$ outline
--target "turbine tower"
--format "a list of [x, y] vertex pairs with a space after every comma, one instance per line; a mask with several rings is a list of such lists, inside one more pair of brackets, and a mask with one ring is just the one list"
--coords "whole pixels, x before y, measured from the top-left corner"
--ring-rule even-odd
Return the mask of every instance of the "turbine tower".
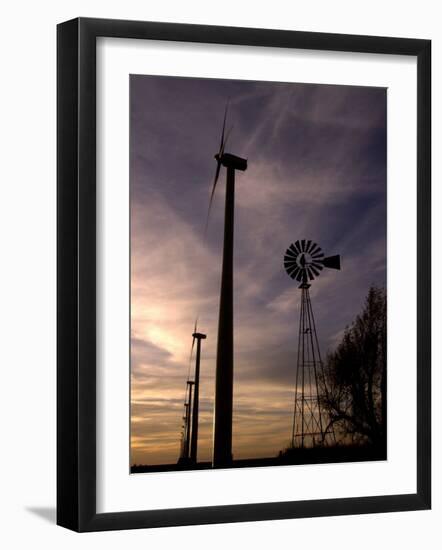
[[[206, 339], [206, 335], [197, 331], [197, 323], [196, 321], [194, 330], [190, 355], [188, 380], [186, 382], [186, 387], [184, 409], [183, 422], [181, 436], [181, 441], [180, 454], [178, 464], [197, 464], [197, 458], [198, 433], [199, 413], [199, 397], [200, 375], [201, 349], [201, 340]], [[190, 371], [195, 340], [197, 344], [195, 371], [194, 381], [190, 379]]]
[[222, 166], [226, 167], [226, 185], [222, 273], [220, 297], [215, 385], [215, 403], [213, 453], [213, 467], [222, 467], [230, 465], [232, 461], [232, 421], [233, 399], [233, 266], [234, 231], [235, 172], [239, 170], [244, 172], [247, 168], [247, 160], [225, 152], [227, 136], [225, 132], [228, 104], [225, 110], [219, 150], [215, 157], [217, 163], [216, 170], [209, 206], [208, 219], [217, 183]]
[[327, 392], [323, 366], [309, 291], [311, 281], [320, 274], [324, 267], [340, 270], [340, 255], [325, 257], [320, 247], [310, 240], [303, 239], [290, 245], [284, 256], [284, 266], [288, 275], [293, 279], [300, 283], [301, 295], [301, 302], [298, 341], [297, 363], [294, 406], [291, 444], [291, 448], [304, 448], [337, 443], [333, 427], [329, 427], [328, 416], [321, 407], [321, 392]]
[[192, 335], [193, 337], [192, 348], [196, 339], [197, 343], [194, 388], [192, 419], [192, 427], [190, 445], [190, 460], [193, 464], [197, 464], [198, 429], [199, 415], [199, 397], [200, 375], [201, 344], [201, 339], [206, 339], [206, 335], [195, 331]]
[[182, 430], [181, 441], [181, 450], [179, 459], [177, 464], [187, 464], [189, 461], [190, 439], [191, 435], [191, 421], [192, 401], [192, 397], [193, 387], [195, 382], [191, 380], [187, 380], [186, 385], [186, 399], [184, 405], [184, 410]]

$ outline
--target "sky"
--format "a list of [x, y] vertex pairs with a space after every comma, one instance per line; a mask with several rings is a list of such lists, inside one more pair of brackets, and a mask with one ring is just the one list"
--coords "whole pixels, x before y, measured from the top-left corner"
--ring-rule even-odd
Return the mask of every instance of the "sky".
[[208, 335], [202, 346], [198, 460], [211, 460], [217, 327], [221, 270], [225, 180], [225, 169], [221, 170], [206, 238], [204, 231], [225, 107], [229, 99], [228, 128], [233, 125], [226, 151], [248, 159], [247, 171], [237, 172], [235, 198], [233, 458], [271, 457], [289, 445], [292, 423], [300, 297], [298, 286], [284, 271], [283, 258], [286, 248], [297, 239], [313, 239], [327, 255], [341, 254], [341, 271], [325, 269], [312, 285], [310, 292], [323, 359], [339, 342], [345, 329], [361, 310], [370, 285], [386, 286], [386, 89], [379, 88], [130, 75], [131, 302], [131, 464], [172, 464], [178, 460], [185, 390], [194, 322], [198, 317], [198, 330]]

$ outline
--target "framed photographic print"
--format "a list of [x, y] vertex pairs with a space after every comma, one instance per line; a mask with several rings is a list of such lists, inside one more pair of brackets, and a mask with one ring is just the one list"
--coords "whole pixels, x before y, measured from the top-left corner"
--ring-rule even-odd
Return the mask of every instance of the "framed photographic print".
[[424, 40], [79, 18], [58, 25], [58, 524], [77, 531], [90, 531], [427, 509], [431, 502], [430, 463], [430, 229], [431, 43]]

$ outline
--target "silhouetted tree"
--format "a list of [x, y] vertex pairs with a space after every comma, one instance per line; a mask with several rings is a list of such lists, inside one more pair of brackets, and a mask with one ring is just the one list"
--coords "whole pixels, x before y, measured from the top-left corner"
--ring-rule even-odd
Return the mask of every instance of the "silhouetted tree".
[[323, 393], [323, 405], [329, 412], [331, 424], [351, 443], [369, 443], [379, 446], [384, 446], [386, 441], [386, 289], [371, 287], [368, 293], [362, 313], [355, 320], [351, 326], [347, 328], [341, 341], [334, 352], [327, 356], [325, 368], [328, 389]]

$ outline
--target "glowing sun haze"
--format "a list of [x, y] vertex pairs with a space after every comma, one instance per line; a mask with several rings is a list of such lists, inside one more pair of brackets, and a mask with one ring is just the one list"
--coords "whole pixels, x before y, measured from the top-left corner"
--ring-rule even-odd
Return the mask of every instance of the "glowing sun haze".
[[386, 286], [386, 89], [373, 88], [218, 80], [132, 75], [130, 79], [131, 295], [131, 464], [172, 464], [178, 460], [185, 388], [194, 321], [198, 316], [198, 330], [207, 334], [202, 350], [200, 402], [199, 460], [211, 459], [215, 358], [221, 265], [225, 173], [222, 169], [212, 210], [208, 234], [204, 241], [204, 228], [226, 100], [230, 98], [228, 125], [234, 124], [226, 150], [248, 159], [248, 171], [237, 173], [235, 223], [234, 290], [235, 358], [233, 448], [234, 458], [273, 457], [289, 443], [292, 420], [300, 292], [283, 269], [283, 255], [290, 242], [304, 238], [316, 241], [327, 255], [342, 254], [342, 271], [324, 270], [312, 286], [311, 295], [323, 356], [337, 344], [345, 328], [360, 311], [370, 284]]

